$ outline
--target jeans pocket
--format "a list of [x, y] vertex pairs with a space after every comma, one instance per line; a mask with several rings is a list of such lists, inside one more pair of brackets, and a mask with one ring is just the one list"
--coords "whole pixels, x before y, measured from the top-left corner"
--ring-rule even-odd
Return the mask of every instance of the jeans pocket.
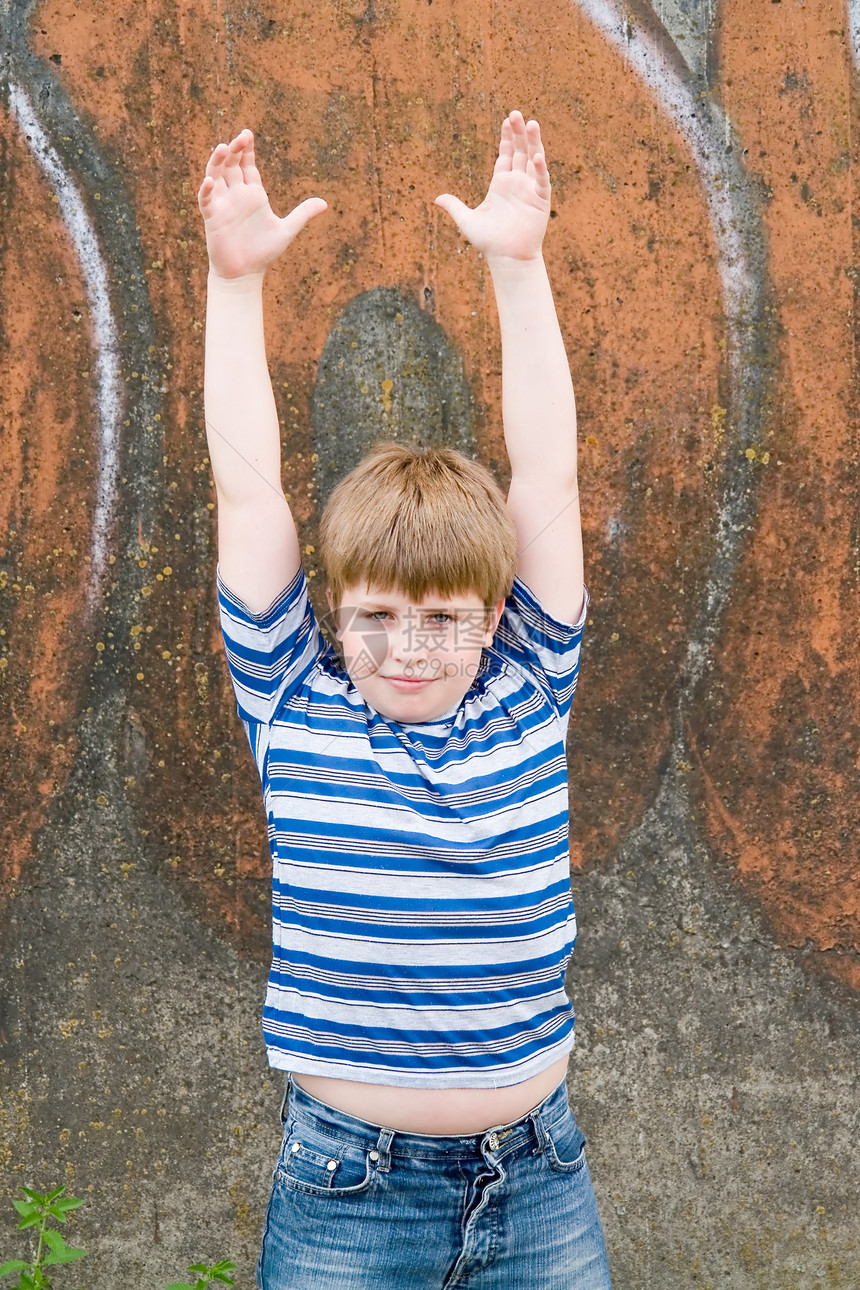
[[569, 1109], [552, 1125], [547, 1127], [548, 1141], [546, 1152], [550, 1168], [557, 1172], [572, 1174], [582, 1169], [586, 1162], [585, 1151], [586, 1139], [579, 1127], [572, 1113]]
[[274, 1178], [289, 1189], [320, 1197], [345, 1197], [363, 1192], [369, 1188], [375, 1175], [368, 1150], [345, 1137], [338, 1139], [326, 1135], [290, 1117], [285, 1128], [284, 1139]]

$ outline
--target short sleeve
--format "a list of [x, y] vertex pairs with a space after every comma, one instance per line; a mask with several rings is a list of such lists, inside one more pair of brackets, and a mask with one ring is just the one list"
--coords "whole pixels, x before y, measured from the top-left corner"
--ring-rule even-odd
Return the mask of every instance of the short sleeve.
[[554, 619], [524, 583], [516, 578], [494, 636], [494, 649], [511, 663], [530, 673], [550, 699], [562, 720], [568, 718], [578, 676], [581, 641], [586, 618], [589, 596], [585, 589], [583, 609], [578, 621], [573, 625]]
[[225, 585], [219, 573], [217, 583], [220, 618], [228, 665], [236, 696], [239, 716], [246, 723], [270, 723], [281, 704], [301, 683], [322, 654], [325, 644], [308, 597], [304, 571], [300, 568], [291, 583], [266, 611], [256, 615]]

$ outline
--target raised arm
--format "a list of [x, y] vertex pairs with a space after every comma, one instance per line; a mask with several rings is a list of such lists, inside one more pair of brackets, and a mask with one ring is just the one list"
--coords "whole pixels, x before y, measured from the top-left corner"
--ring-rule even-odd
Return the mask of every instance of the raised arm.
[[204, 220], [209, 261], [206, 332], [204, 396], [208, 444], [217, 493], [219, 567], [224, 582], [254, 612], [262, 612], [284, 590], [299, 569], [300, 555], [295, 525], [281, 486], [279, 425], [265, 354], [262, 295], [264, 272], [313, 216], [327, 208], [320, 198], [307, 199], [282, 219], [273, 214], [255, 162], [253, 133], [244, 129], [229, 145], [219, 144], [211, 155], [197, 199]]
[[520, 112], [512, 112], [502, 125], [499, 153], [486, 199], [474, 210], [447, 193], [436, 202], [452, 216], [467, 239], [484, 254], [491, 272], [501, 328], [504, 432], [512, 473], [508, 504], [520, 538], [518, 574], [552, 615], [573, 623], [581, 612], [583, 596], [583, 562], [577, 470], [575, 401], [570, 371], [541, 249], [550, 211], [550, 182], [537, 121], [525, 122]]

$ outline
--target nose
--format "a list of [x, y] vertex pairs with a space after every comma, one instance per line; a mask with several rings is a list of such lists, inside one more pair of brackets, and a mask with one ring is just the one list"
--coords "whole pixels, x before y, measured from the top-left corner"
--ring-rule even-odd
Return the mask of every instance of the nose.
[[419, 631], [412, 615], [404, 614], [391, 627], [389, 642], [389, 651], [391, 659], [399, 665], [413, 669], [419, 669], [426, 666], [427, 660], [426, 635]]

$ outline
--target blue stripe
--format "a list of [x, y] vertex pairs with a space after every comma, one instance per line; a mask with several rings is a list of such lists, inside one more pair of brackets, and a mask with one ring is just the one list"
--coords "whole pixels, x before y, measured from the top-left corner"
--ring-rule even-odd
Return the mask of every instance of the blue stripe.
[[501, 1058], [506, 1063], [515, 1063], [533, 1055], [550, 1041], [556, 1043], [572, 1031], [572, 1017], [558, 1010], [550, 1014], [540, 1014], [529, 1022], [525, 1038], [522, 1026], [515, 1024], [483, 1032], [478, 1041], [472, 1031], [454, 1029], [443, 1032], [413, 1028], [402, 1030], [366, 1024], [335, 1026], [315, 1018], [312, 1029], [301, 1014], [279, 1011], [265, 1006], [263, 1016], [263, 1028], [267, 1043], [288, 1037], [293, 1051], [338, 1062], [364, 1063], [371, 1061], [382, 1069], [414, 1069], [416, 1053], [420, 1054], [421, 1066], [430, 1070], [457, 1069], [466, 1057], [469, 1066], [478, 1068], [496, 1066]]
[[[429, 966], [407, 962], [392, 965], [371, 964], [363, 961], [339, 958], [335, 967], [329, 958], [291, 949], [276, 954], [273, 966], [273, 977], [282, 975], [277, 965], [282, 964], [287, 971], [287, 960], [282, 956], [289, 952], [289, 970], [316, 979], [328, 978], [341, 983], [365, 979], [369, 982], [399, 981], [407, 988], [415, 984], [466, 989], [470, 983], [477, 984], [486, 979], [488, 970], [485, 966], [455, 964]], [[519, 978], [530, 973], [537, 974], [555, 972], [559, 966], [556, 955], [544, 955], [507, 962], [492, 975], [501, 982]]]
[[532, 908], [536, 909], [561, 899], [570, 900], [570, 881], [559, 881], [525, 897], [518, 895], [501, 897], [494, 895], [490, 887], [484, 899], [406, 897], [336, 891], [321, 892], [315, 889], [275, 883], [276, 908], [286, 908], [289, 904], [321, 910], [334, 907], [343, 911], [358, 910], [402, 918], [411, 916], [417, 919], [431, 915], [464, 918], [503, 915], [510, 911], [522, 911], [526, 900], [532, 899]]
[[286, 864], [291, 859], [304, 865], [319, 864], [357, 870], [371, 868], [376, 872], [413, 874], [422, 870], [434, 874], [475, 877], [534, 870], [539, 867], [549, 867], [560, 859], [560, 844], [567, 839], [567, 822], [560, 816], [558, 827], [551, 833], [543, 835], [544, 845], [539, 846], [529, 837], [505, 836], [504, 845], [447, 843], [444, 848], [433, 845], [424, 838], [411, 838], [393, 834], [390, 839], [382, 839], [371, 829], [355, 829], [340, 836], [330, 831], [314, 830], [309, 823], [306, 832], [290, 835], [278, 830], [276, 840], [279, 861]]

